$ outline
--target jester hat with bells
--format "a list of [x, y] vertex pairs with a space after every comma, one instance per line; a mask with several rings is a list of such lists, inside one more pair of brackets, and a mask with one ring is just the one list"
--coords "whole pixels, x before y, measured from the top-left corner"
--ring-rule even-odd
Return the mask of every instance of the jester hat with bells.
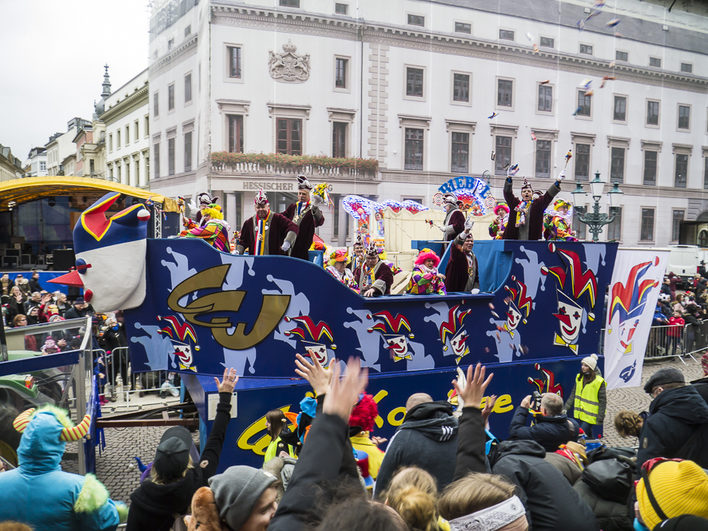
[[47, 440], [42, 442], [55, 443], [51, 439], [56, 438], [56, 444], [60, 446], [63, 453], [66, 442], [78, 441], [87, 435], [89, 430], [91, 417], [87, 413], [78, 425], [73, 424], [67, 411], [53, 406], [45, 406], [39, 409], [31, 408], [18, 415], [13, 422], [14, 429], [23, 435], [23, 440], [35, 434], [41, 428], [41, 435]]

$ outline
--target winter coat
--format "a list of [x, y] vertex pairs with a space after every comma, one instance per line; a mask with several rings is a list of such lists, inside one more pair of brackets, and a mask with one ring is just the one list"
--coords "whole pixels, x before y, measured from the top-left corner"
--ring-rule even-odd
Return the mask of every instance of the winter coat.
[[582, 479], [578, 479], [574, 485], [573, 488], [590, 507], [595, 515], [600, 526], [603, 531], [633, 531], [633, 515], [627, 505], [620, 503], [604, 499], [592, 490]]
[[555, 416], [551, 417], [539, 415], [535, 416], [536, 424], [527, 427], [528, 408], [518, 407], [512, 419], [509, 432], [510, 439], [514, 440], [525, 439], [529, 439], [534, 440], [542, 445], [547, 452], [554, 452], [560, 444], [564, 444], [571, 440], [576, 442], [578, 433], [575, 424], [564, 415]]
[[539, 443], [529, 440], [504, 441], [496, 447], [494, 455], [489, 455], [493, 473], [502, 475], [518, 486], [517, 494], [527, 509], [530, 527], [533, 531], [553, 530], [596, 531], [600, 528], [591, 509], [569, 485], [562, 473], [544, 459], [545, 451]]
[[309, 433], [296, 464], [288, 486], [275, 514], [268, 527], [268, 531], [296, 531], [311, 528], [307, 526], [323, 516], [316, 513], [321, 495], [317, 486], [326, 482], [330, 484], [347, 478], [358, 483], [357, 466], [353, 456], [353, 450], [349, 440], [347, 423], [338, 416], [319, 412], [312, 423]]
[[[189, 468], [185, 476], [176, 481], [165, 484], [156, 484], [147, 478], [131, 495], [131, 502], [127, 525], [127, 530], [169, 531], [176, 516], [187, 513], [194, 493], [202, 486], [208, 486], [208, 479], [216, 472], [227, 426], [230, 419], [231, 401], [231, 393], [219, 393], [219, 401], [212, 429], [200, 458], [200, 463], [194, 463], [194, 468]], [[206, 461], [206, 466], [200, 466]]]
[[481, 409], [469, 406], [463, 408], [459, 423], [457, 442], [457, 448], [453, 481], [457, 480], [472, 472], [485, 473], [489, 472], [486, 459], [485, 450], [486, 437], [481, 413]]
[[669, 326], [667, 334], [670, 337], [680, 337], [685, 324], [685, 320], [680, 317], [675, 317], [673, 316], [669, 318]]
[[[33, 417], [23, 433], [18, 449], [19, 467], [0, 474], [0, 523], [9, 520], [22, 522], [36, 529], [57, 531], [72, 530], [114, 530], [120, 522], [116, 505], [108, 496], [108, 492], [92, 475], [84, 476], [61, 471], [61, 462], [66, 443], [59, 440], [63, 426], [54, 414], [47, 412], [39, 412]], [[80, 510], [79, 499], [89, 498], [93, 492], [94, 507], [89, 510]]]
[[444, 400], [419, 404], [408, 411], [401, 425], [389, 442], [377, 477], [375, 491], [377, 496], [386, 491], [392, 477], [399, 468], [409, 466], [417, 466], [429, 472], [436, 480], [439, 491], [452, 481], [455, 467], [455, 458], [457, 447], [458, 421], [453, 415], [452, 406]]
[[649, 414], [642, 427], [639, 440], [640, 444], [637, 456], [637, 467], [652, 457], [681, 458], [695, 460], [701, 467], [708, 467], [708, 446], [701, 449], [695, 449], [696, 453], [687, 456], [683, 447], [697, 428], [708, 423], [708, 406], [694, 386], [690, 385], [663, 391], [650, 403]]
[[350, 437], [353, 448], [360, 451], [364, 452], [368, 455], [369, 473], [374, 480], [376, 480], [382, 462], [384, 458], [384, 453], [370, 438], [368, 432], [362, 432]]
[[[312, 205], [308, 205], [305, 214], [301, 216], [296, 224], [298, 225], [298, 232], [297, 237], [291, 251], [290, 255], [305, 260], [309, 260], [309, 250], [312, 243], [316, 227], [321, 226], [324, 222], [324, 217], [318, 206]], [[299, 203], [291, 203], [282, 214], [292, 222], [296, 215]]]
[[[558, 182], [552, 184], [543, 196], [533, 200], [529, 208], [529, 212], [526, 221], [528, 228], [528, 240], [542, 240], [543, 220], [544, 212], [552, 200], [560, 191], [560, 187]], [[516, 225], [517, 215], [516, 208], [519, 204], [522, 201], [514, 195], [512, 188], [512, 182], [511, 178], [507, 178], [504, 185], [503, 192], [504, 197], [510, 210], [508, 221], [504, 232], [503, 239], [519, 239], [519, 229]]]

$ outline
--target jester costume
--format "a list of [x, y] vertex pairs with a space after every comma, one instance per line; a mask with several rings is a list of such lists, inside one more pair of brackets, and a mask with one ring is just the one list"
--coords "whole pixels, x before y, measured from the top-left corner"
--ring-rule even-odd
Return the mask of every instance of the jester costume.
[[220, 207], [212, 203], [202, 211], [201, 224], [190, 223], [187, 229], [181, 232], [179, 236], [190, 238], [199, 238], [205, 240], [217, 249], [223, 252], [231, 253], [229, 242], [229, 232], [230, 228], [227, 222], [223, 218]]
[[362, 294], [372, 287], [375, 291], [374, 296], [386, 295], [390, 295], [390, 289], [393, 282], [393, 273], [389, 265], [378, 258], [377, 252], [373, 247], [367, 251], [367, 257], [376, 256], [378, 260], [373, 267], [368, 267], [364, 262], [354, 273], [354, 277], [357, 283], [359, 290]]
[[[324, 217], [318, 205], [310, 201], [303, 202], [299, 201], [289, 205], [282, 215], [289, 219], [298, 226], [297, 237], [293, 245], [290, 255], [305, 260], [309, 260], [309, 256], [308, 252], [311, 247], [316, 227], [321, 226], [324, 221]], [[309, 191], [313, 188], [304, 176], [298, 176], [298, 190], [305, 190]]]
[[74, 426], [66, 412], [50, 405], [39, 410], [29, 409], [17, 417], [13, 423], [14, 428], [23, 433], [17, 451], [20, 467], [0, 474], [0, 523], [11, 520], [24, 523], [35, 529], [68, 530], [114, 530], [127, 515], [127, 509], [124, 504], [112, 501], [105, 487], [91, 474], [85, 476], [61, 471], [61, 462], [67, 441], [77, 441], [88, 433], [90, 417], [86, 416], [79, 425]]
[[[407, 293], [415, 295], [430, 295], [432, 294], [445, 295], [446, 291], [445, 285], [441, 276], [437, 270], [440, 260], [436, 253], [429, 249], [423, 249], [419, 254], [415, 261], [415, 266], [406, 289]], [[433, 260], [433, 268], [426, 267], [425, 262], [429, 260]]]
[[506, 205], [500, 204], [494, 208], [494, 212], [497, 217], [489, 224], [489, 233], [492, 239], [501, 239], [506, 228], [508, 221], [509, 208]]
[[[522, 201], [514, 195], [512, 188], [512, 180], [510, 176], [505, 181], [503, 190], [504, 198], [510, 209], [509, 219], [503, 234], [503, 239], [527, 240], [542, 240], [543, 220], [543, 213], [552, 200], [560, 191], [560, 181], [558, 180], [550, 186], [544, 195], [536, 199]], [[532, 187], [526, 181], [521, 190]]]
[[544, 236], [546, 240], [578, 241], [573, 230], [571, 229], [572, 215], [569, 204], [561, 199], [559, 199], [554, 202], [553, 208], [547, 210], [544, 219]]
[[332, 253], [330, 257], [329, 263], [325, 269], [335, 278], [347, 286], [353, 289], [357, 290], [357, 285], [351, 270], [346, 267], [340, 272], [335, 266], [336, 262], [345, 263], [347, 260], [347, 254], [346, 250], [341, 249]]
[[444, 198], [444, 202], [447, 212], [442, 229], [444, 234], [444, 241], [452, 241], [460, 233], [464, 230], [465, 220], [465, 216], [463, 212], [457, 208], [457, 197], [452, 194], [446, 194]]

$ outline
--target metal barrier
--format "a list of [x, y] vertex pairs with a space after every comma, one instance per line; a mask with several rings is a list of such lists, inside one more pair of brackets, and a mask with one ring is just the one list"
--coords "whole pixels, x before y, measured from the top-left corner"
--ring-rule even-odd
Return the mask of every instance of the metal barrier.
[[683, 326], [679, 325], [659, 325], [651, 327], [648, 338], [644, 356], [646, 360], [657, 359], [665, 359], [675, 357], [679, 359], [685, 364], [684, 357], [689, 357], [697, 362], [695, 355], [708, 349], [708, 320], [696, 324], [690, 323]]
[[101, 393], [112, 402], [124, 402], [127, 407], [132, 399], [135, 395], [142, 396], [146, 393], [168, 393], [174, 395], [178, 390], [174, 383], [174, 376], [170, 377], [169, 371], [153, 371], [133, 374], [129, 357], [129, 347], [117, 347], [108, 352], [103, 349], [94, 349], [94, 355], [103, 362], [102, 371], [105, 375], [105, 379], [101, 382]]

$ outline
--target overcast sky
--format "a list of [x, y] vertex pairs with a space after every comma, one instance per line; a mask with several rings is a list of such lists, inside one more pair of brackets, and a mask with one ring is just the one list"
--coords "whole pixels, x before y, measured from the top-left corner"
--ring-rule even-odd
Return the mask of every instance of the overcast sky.
[[149, 17], [148, 0], [0, 0], [0, 18], [3, 22], [0, 34], [0, 49], [2, 53], [2, 74], [0, 84], [0, 144], [10, 147], [14, 155], [24, 162], [31, 147], [44, 145], [53, 132], [66, 132], [67, 121], [76, 116], [92, 120], [93, 101], [100, 98], [104, 64], [108, 63], [112, 90], [119, 88], [147, 66]]

